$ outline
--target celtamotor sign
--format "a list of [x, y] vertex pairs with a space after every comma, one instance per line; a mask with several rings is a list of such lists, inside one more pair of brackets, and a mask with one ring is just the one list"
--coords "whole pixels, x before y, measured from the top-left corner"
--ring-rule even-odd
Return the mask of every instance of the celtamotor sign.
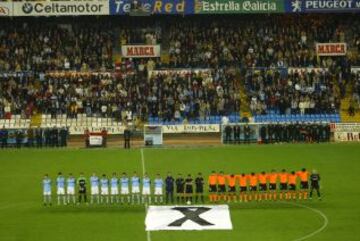
[[316, 52], [318, 56], [341, 56], [346, 55], [347, 50], [347, 46], [346, 43], [317, 43], [316, 46]]
[[160, 45], [123, 45], [122, 48], [122, 57], [127, 58], [143, 58], [160, 57]]
[[47, 1], [43, 1], [39, 2], [13, 2], [13, 10], [14, 16], [62, 16], [93, 15], [109, 15], [109, 6], [108, 1]]

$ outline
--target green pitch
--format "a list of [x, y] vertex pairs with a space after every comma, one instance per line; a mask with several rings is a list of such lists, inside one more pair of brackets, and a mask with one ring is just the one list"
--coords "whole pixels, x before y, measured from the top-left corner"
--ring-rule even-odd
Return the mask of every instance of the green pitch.
[[230, 211], [233, 227], [233, 231], [160, 231], [147, 234], [144, 227], [145, 211], [143, 206], [82, 206], [42, 207], [42, 177], [47, 172], [53, 180], [59, 170], [67, 175], [70, 171], [77, 176], [81, 170], [88, 176], [95, 171], [98, 175], [105, 173], [109, 175], [114, 171], [118, 173], [125, 171], [142, 173], [141, 150], [54, 150], [0, 150], [0, 241], [113, 241], [181, 241], [260, 240], [287, 241], [304, 240], [308, 234], [318, 233], [305, 240], [334, 241], [345, 240], [349, 241], [360, 240], [360, 209], [359, 205], [360, 189], [360, 144], [326, 144], [302, 145], [291, 145], [247, 146], [191, 149], [144, 149], [145, 170], [153, 177], [159, 171], [163, 176], [170, 170], [175, 176], [178, 172], [195, 174], [201, 170], [206, 176], [213, 170], [222, 170], [226, 173], [235, 173], [277, 169], [298, 170], [303, 167], [310, 169], [316, 168], [321, 173], [322, 181], [323, 202], [318, 200], [295, 202], [307, 207], [278, 202], [274, 202], [230, 204]]

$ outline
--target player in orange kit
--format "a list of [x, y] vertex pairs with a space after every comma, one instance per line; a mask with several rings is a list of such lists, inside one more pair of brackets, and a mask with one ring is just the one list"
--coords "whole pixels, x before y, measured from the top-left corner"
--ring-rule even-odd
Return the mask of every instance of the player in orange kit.
[[212, 171], [212, 172], [208, 179], [209, 189], [209, 201], [211, 202], [215, 202], [217, 199], [217, 175], [215, 171]]
[[262, 171], [259, 175], [258, 173], [259, 187], [259, 192], [260, 190], [259, 197], [259, 201], [264, 200], [262, 199], [267, 200], [267, 183], [268, 175], [264, 172], [266, 171]]
[[229, 203], [232, 199], [232, 201], [237, 202], [236, 191], [236, 181], [237, 177], [233, 174], [227, 176], [228, 184], [228, 194], [227, 199]]
[[306, 200], [308, 196], [309, 187], [309, 183], [308, 181], [309, 177], [309, 173], [304, 167], [301, 171], [297, 172], [297, 174], [300, 178], [300, 186], [299, 195], [299, 199], [303, 199], [302, 198]]
[[294, 199], [292, 200], [296, 199], [296, 189], [297, 177], [298, 177], [294, 171], [292, 171], [290, 175], [289, 173], [288, 179], [289, 189], [289, 194], [288, 192], [289, 198], [290, 199]]
[[272, 199], [275, 200], [277, 199], [277, 195], [276, 191], [278, 175], [275, 170], [272, 170], [270, 174], [269, 175], [269, 199], [272, 200]]
[[256, 200], [258, 199], [257, 190], [258, 183], [258, 179], [257, 174], [256, 176], [254, 172], [253, 171], [249, 177], [250, 184], [250, 188], [248, 189], [250, 189], [249, 200], [251, 201], [253, 197], [255, 201]]
[[218, 191], [218, 195], [217, 200], [222, 200], [226, 201], [226, 177], [223, 172], [224, 171], [219, 171], [221, 172], [217, 175]]
[[247, 185], [248, 175], [244, 174], [243, 172], [242, 174], [238, 176], [239, 180], [240, 192], [240, 201], [243, 202], [241, 201], [247, 202]]
[[288, 199], [288, 192], [287, 194], [288, 188], [288, 178], [289, 174], [287, 173], [285, 169], [284, 168], [280, 174], [279, 173], [280, 183], [280, 194], [279, 198], [282, 200], [283, 198]]

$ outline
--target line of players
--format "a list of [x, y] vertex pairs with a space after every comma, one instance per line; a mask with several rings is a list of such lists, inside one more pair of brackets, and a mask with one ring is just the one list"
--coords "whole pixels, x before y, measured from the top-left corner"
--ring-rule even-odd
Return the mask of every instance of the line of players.
[[[218, 174], [214, 171], [209, 177], [209, 198], [210, 202], [226, 201], [245, 202], [255, 200], [255, 201], [285, 199], [285, 200], [308, 199], [309, 192], [310, 190], [310, 199], [312, 199], [313, 190], [316, 190], [319, 200], [321, 200], [320, 189], [320, 176], [315, 169], [311, 174], [304, 168], [302, 170], [297, 172], [293, 171], [289, 173], [284, 169], [279, 173], [273, 170], [270, 173], [262, 172], [258, 174], [254, 173], [248, 174], [243, 173], [240, 175], [224, 175], [223, 171]], [[239, 193], [238, 195], [235, 188], [239, 185]], [[297, 189], [298, 181], [301, 188]], [[309, 186], [309, 179], [310, 181], [310, 189]], [[228, 188], [226, 191], [226, 185]]]
[[[153, 200], [156, 203], [175, 203], [174, 191], [176, 185], [176, 203], [193, 202], [194, 180], [190, 174], [183, 178], [180, 173], [175, 180], [169, 172], [164, 181], [158, 173], [153, 182], [146, 173], [141, 179], [135, 171], [130, 178], [124, 171], [119, 179], [115, 172], [110, 179], [104, 174], [99, 178], [94, 172], [89, 179], [90, 185], [90, 200], [88, 200], [87, 189], [87, 180], [82, 172], [77, 180], [71, 173], [66, 179], [59, 171], [56, 181], [57, 204], [60, 205], [74, 204], [83, 202], [93, 204], [109, 203], [113, 204], [118, 203], [138, 204], [145, 203], [152, 203]], [[47, 173], [43, 179], [43, 200], [45, 205], [52, 205], [52, 182]], [[200, 201], [204, 203], [204, 179], [200, 172], [195, 179], [195, 198], [196, 202]], [[165, 189], [165, 201], [163, 195], [163, 189]], [[77, 188], [78, 198], [76, 198], [76, 190]]]
[[[174, 203], [174, 190], [176, 187], [176, 203], [193, 203], [193, 198], [196, 203], [200, 201], [204, 204], [204, 179], [200, 172], [194, 180], [190, 174], [184, 178], [180, 173], [175, 180], [169, 172], [164, 181], [159, 174], [157, 174], [152, 185], [150, 177], [145, 173], [141, 179], [135, 171], [130, 178], [124, 172], [119, 179], [115, 172], [110, 179], [104, 174], [99, 178], [94, 172], [90, 179], [90, 204], [98, 203], [126, 203], [131, 204], [152, 203], [152, 192], [155, 203]], [[209, 201], [214, 202], [225, 201], [230, 202], [260, 200], [295, 199], [307, 199], [309, 190], [309, 177], [310, 179], [310, 199], [314, 188], [317, 192], [318, 198], [321, 199], [319, 188], [319, 184], [320, 178], [319, 174], [314, 170], [311, 175], [304, 167], [301, 171], [288, 173], [283, 169], [279, 174], [273, 170], [271, 173], [262, 172], [258, 174], [225, 175], [223, 172], [217, 173], [214, 170], [208, 178], [209, 190]], [[57, 200], [58, 205], [63, 204], [88, 202], [87, 193], [87, 181], [82, 172], [77, 180], [71, 173], [67, 179], [60, 172], [56, 178]], [[43, 191], [44, 205], [51, 205], [51, 200], [52, 182], [46, 173], [43, 180]], [[295, 189], [300, 178], [300, 190]], [[163, 189], [165, 189], [165, 201], [163, 197]], [[235, 189], [239, 185], [239, 194]], [[76, 201], [76, 187], [78, 194], [78, 198]]]

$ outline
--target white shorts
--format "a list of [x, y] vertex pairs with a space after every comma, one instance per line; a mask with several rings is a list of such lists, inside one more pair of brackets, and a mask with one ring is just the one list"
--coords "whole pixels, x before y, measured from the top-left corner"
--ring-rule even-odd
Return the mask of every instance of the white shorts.
[[51, 191], [44, 191], [43, 194], [45, 196], [51, 196]]
[[99, 188], [96, 186], [92, 186], [91, 189], [91, 195], [99, 195]]
[[102, 187], [101, 190], [101, 195], [108, 195], [109, 193], [109, 188], [107, 187]]
[[75, 195], [75, 188], [73, 187], [68, 187], [67, 190], [67, 194], [70, 195]]
[[140, 193], [140, 189], [138, 185], [137, 187], [132, 187], [132, 193], [136, 194], [139, 193]]
[[150, 187], [145, 187], [147, 188], [143, 188], [142, 191], [142, 195], [150, 195], [151, 194], [150, 191]]
[[116, 187], [111, 187], [111, 195], [118, 195], [119, 193], [119, 189]]
[[65, 195], [65, 188], [57, 188], [57, 195]]
[[127, 187], [121, 187], [121, 194], [124, 195], [128, 195], [129, 193], [129, 188]]
[[155, 190], [154, 194], [157, 195], [163, 195], [163, 191], [162, 188], [160, 188], [156, 187]]

